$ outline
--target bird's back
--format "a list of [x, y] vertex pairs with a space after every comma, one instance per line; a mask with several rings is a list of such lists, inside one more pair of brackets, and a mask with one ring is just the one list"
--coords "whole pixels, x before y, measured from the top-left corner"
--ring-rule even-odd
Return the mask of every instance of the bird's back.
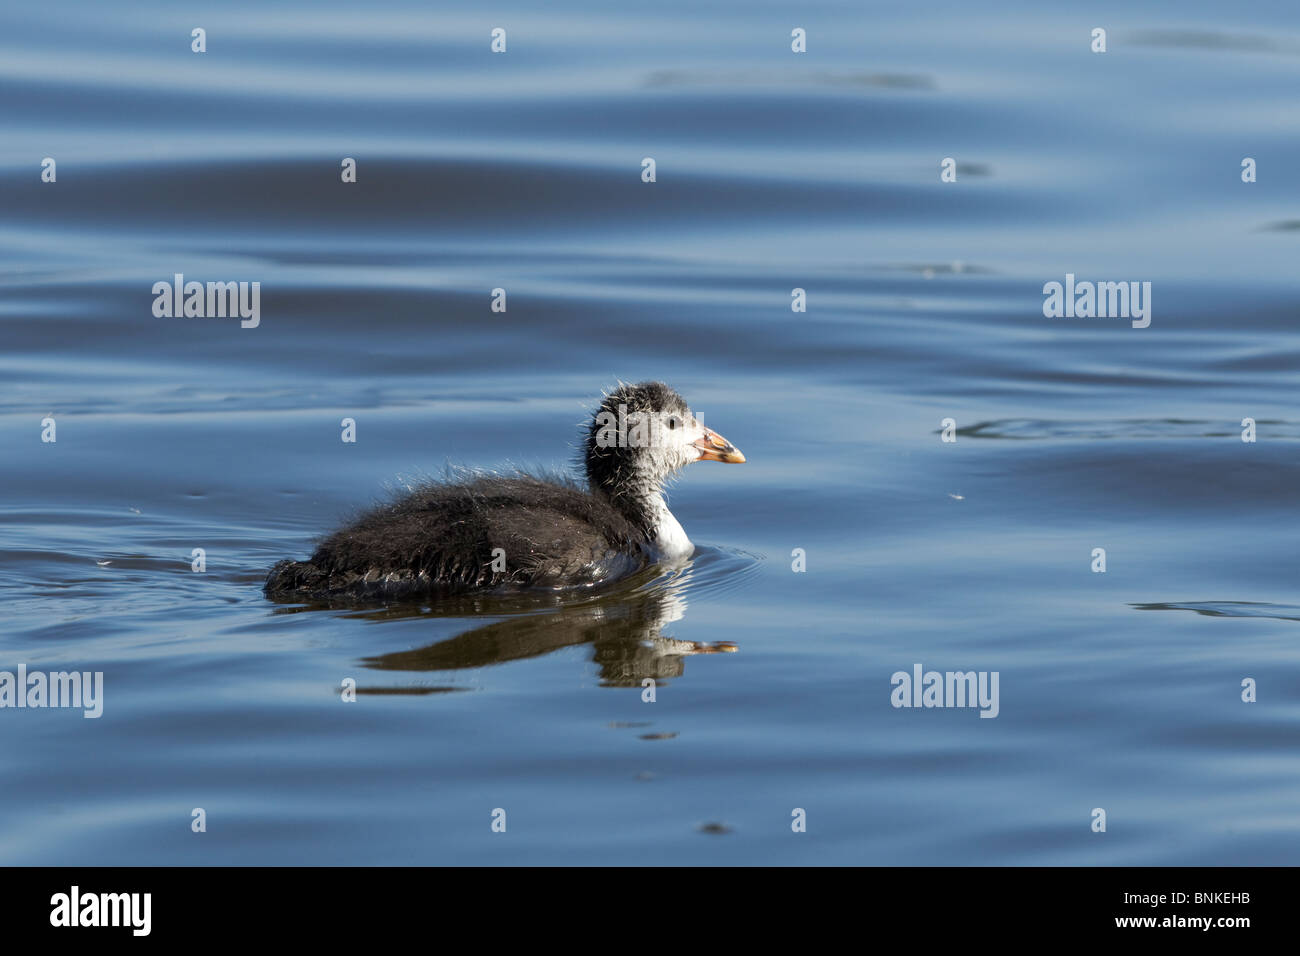
[[586, 587], [628, 575], [650, 563], [643, 550], [646, 534], [615, 509], [603, 495], [592, 494], [571, 481], [530, 476], [477, 475], [456, 483], [428, 483], [389, 503], [370, 510], [324, 540], [307, 562], [282, 561], [272, 569], [265, 588], [271, 597], [304, 599], [400, 599], [512, 588]]

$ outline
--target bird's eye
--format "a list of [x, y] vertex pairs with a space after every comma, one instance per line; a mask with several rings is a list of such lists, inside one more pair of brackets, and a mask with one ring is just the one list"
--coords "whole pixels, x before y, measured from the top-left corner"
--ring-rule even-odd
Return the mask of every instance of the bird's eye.
[[673, 416], [668, 419], [667, 426], [670, 430], [678, 428], [678, 421], [677, 417]]

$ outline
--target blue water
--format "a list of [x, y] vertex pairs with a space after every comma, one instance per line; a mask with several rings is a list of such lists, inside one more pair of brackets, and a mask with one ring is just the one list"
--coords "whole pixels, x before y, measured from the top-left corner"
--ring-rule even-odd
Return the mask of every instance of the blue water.
[[[1300, 304], [1300, 13], [1293, 3], [863, 3], [455, 4], [233, 3], [201, 8], [78, 1], [6, 6], [0, 28], [0, 669], [103, 671], [103, 711], [0, 708], [0, 862], [12, 864], [752, 864], [1286, 864], [1300, 855], [1300, 558], [1298, 551]], [[671, 506], [699, 547], [691, 565], [574, 599], [327, 610], [272, 604], [259, 591], [267, 570], [385, 493], [448, 465], [569, 467], [579, 428], [603, 387], [652, 377], [672, 384], [749, 458], [744, 466], [696, 464], [673, 489]], [[154, 317], [152, 284], [186, 279], [261, 282], [261, 320]], [[1151, 321], [1043, 317], [1044, 283], [1079, 280], [1151, 282]], [[892, 707], [891, 674], [926, 669], [999, 673], [1000, 710]], [[507, 29], [507, 53], [489, 51], [492, 28]], [[342, 158], [357, 159], [357, 183], [341, 183]], [[207, 30], [207, 53], [190, 52], [192, 28]], [[792, 28], [807, 30], [807, 53], [790, 52]], [[1107, 29], [1107, 53], [1090, 51], [1092, 28]], [[492, 289], [507, 289], [508, 312], [491, 311]]]

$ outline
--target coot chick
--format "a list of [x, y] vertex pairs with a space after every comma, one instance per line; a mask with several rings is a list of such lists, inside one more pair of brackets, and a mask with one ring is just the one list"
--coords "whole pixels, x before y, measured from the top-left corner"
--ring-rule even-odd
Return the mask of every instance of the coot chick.
[[719, 434], [703, 426], [677, 392], [661, 382], [621, 385], [605, 396], [588, 427], [582, 453], [587, 486], [566, 478], [472, 473], [458, 481], [430, 482], [367, 512], [323, 541], [307, 562], [281, 561], [271, 570], [264, 589], [271, 598], [315, 601], [402, 600], [517, 588], [563, 589], [596, 585], [624, 577], [661, 560], [679, 560], [690, 555], [694, 547], [665, 502], [662, 488], [671, 475], [693, 461], [745, 462], [743, 454]]

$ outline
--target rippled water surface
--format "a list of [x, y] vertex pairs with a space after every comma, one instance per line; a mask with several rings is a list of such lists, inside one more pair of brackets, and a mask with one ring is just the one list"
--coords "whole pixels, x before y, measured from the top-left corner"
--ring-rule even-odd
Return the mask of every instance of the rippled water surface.
[[[1300, 289], [1300, 13], [1292, 3], [939, 3], [341, 4], [106, 5], [81, 1], [5, 7], [0, 24], [0, 669], [103, 671], [104, 712], [0, 708], [0, 861], [8, 863], [553, 863], [1294, 864], [1300, 850], [1300, 463]], [[579, 426], [604, 386], [652, 377], [670, 382], [749, 458], [743, 467], [695, 464], [672, 491], [671, 506], [699, 547], [692, 563], [573, 598], [332, 609], [270, 603], [259, 590], [267, 569], [381, 495], [449, 465], [569, 467]], [[1043, 317], [1044, 282], [1150, 281], [1152, 323]], [[1000, 710], [892, 708], [891, 677], [924, 669], [999, 672]], [[261, 282], [260, 320], [154, 317], [152, 284], [186, 279]], [[1107, 28], [1108, 52], [1090, 52], [1092, 28]], [[492, 28], [507, 29], [507, 53], [489, 51]], [[808, 53], [790, 52], [792, 28], [807, 30]], [[207, 30], [207, 53], [190, 52], [192, 28]], [[342, 158], [357, 160], [357, 183], [341, 183]], [[943, 158], [956, 159], [957, 182], [939, 181]], [[807, 810], [807, 833], [791, 832], [792, 809]], [[1242, 158], [1257, 161], [1258, 182], [1242, 183]]]

